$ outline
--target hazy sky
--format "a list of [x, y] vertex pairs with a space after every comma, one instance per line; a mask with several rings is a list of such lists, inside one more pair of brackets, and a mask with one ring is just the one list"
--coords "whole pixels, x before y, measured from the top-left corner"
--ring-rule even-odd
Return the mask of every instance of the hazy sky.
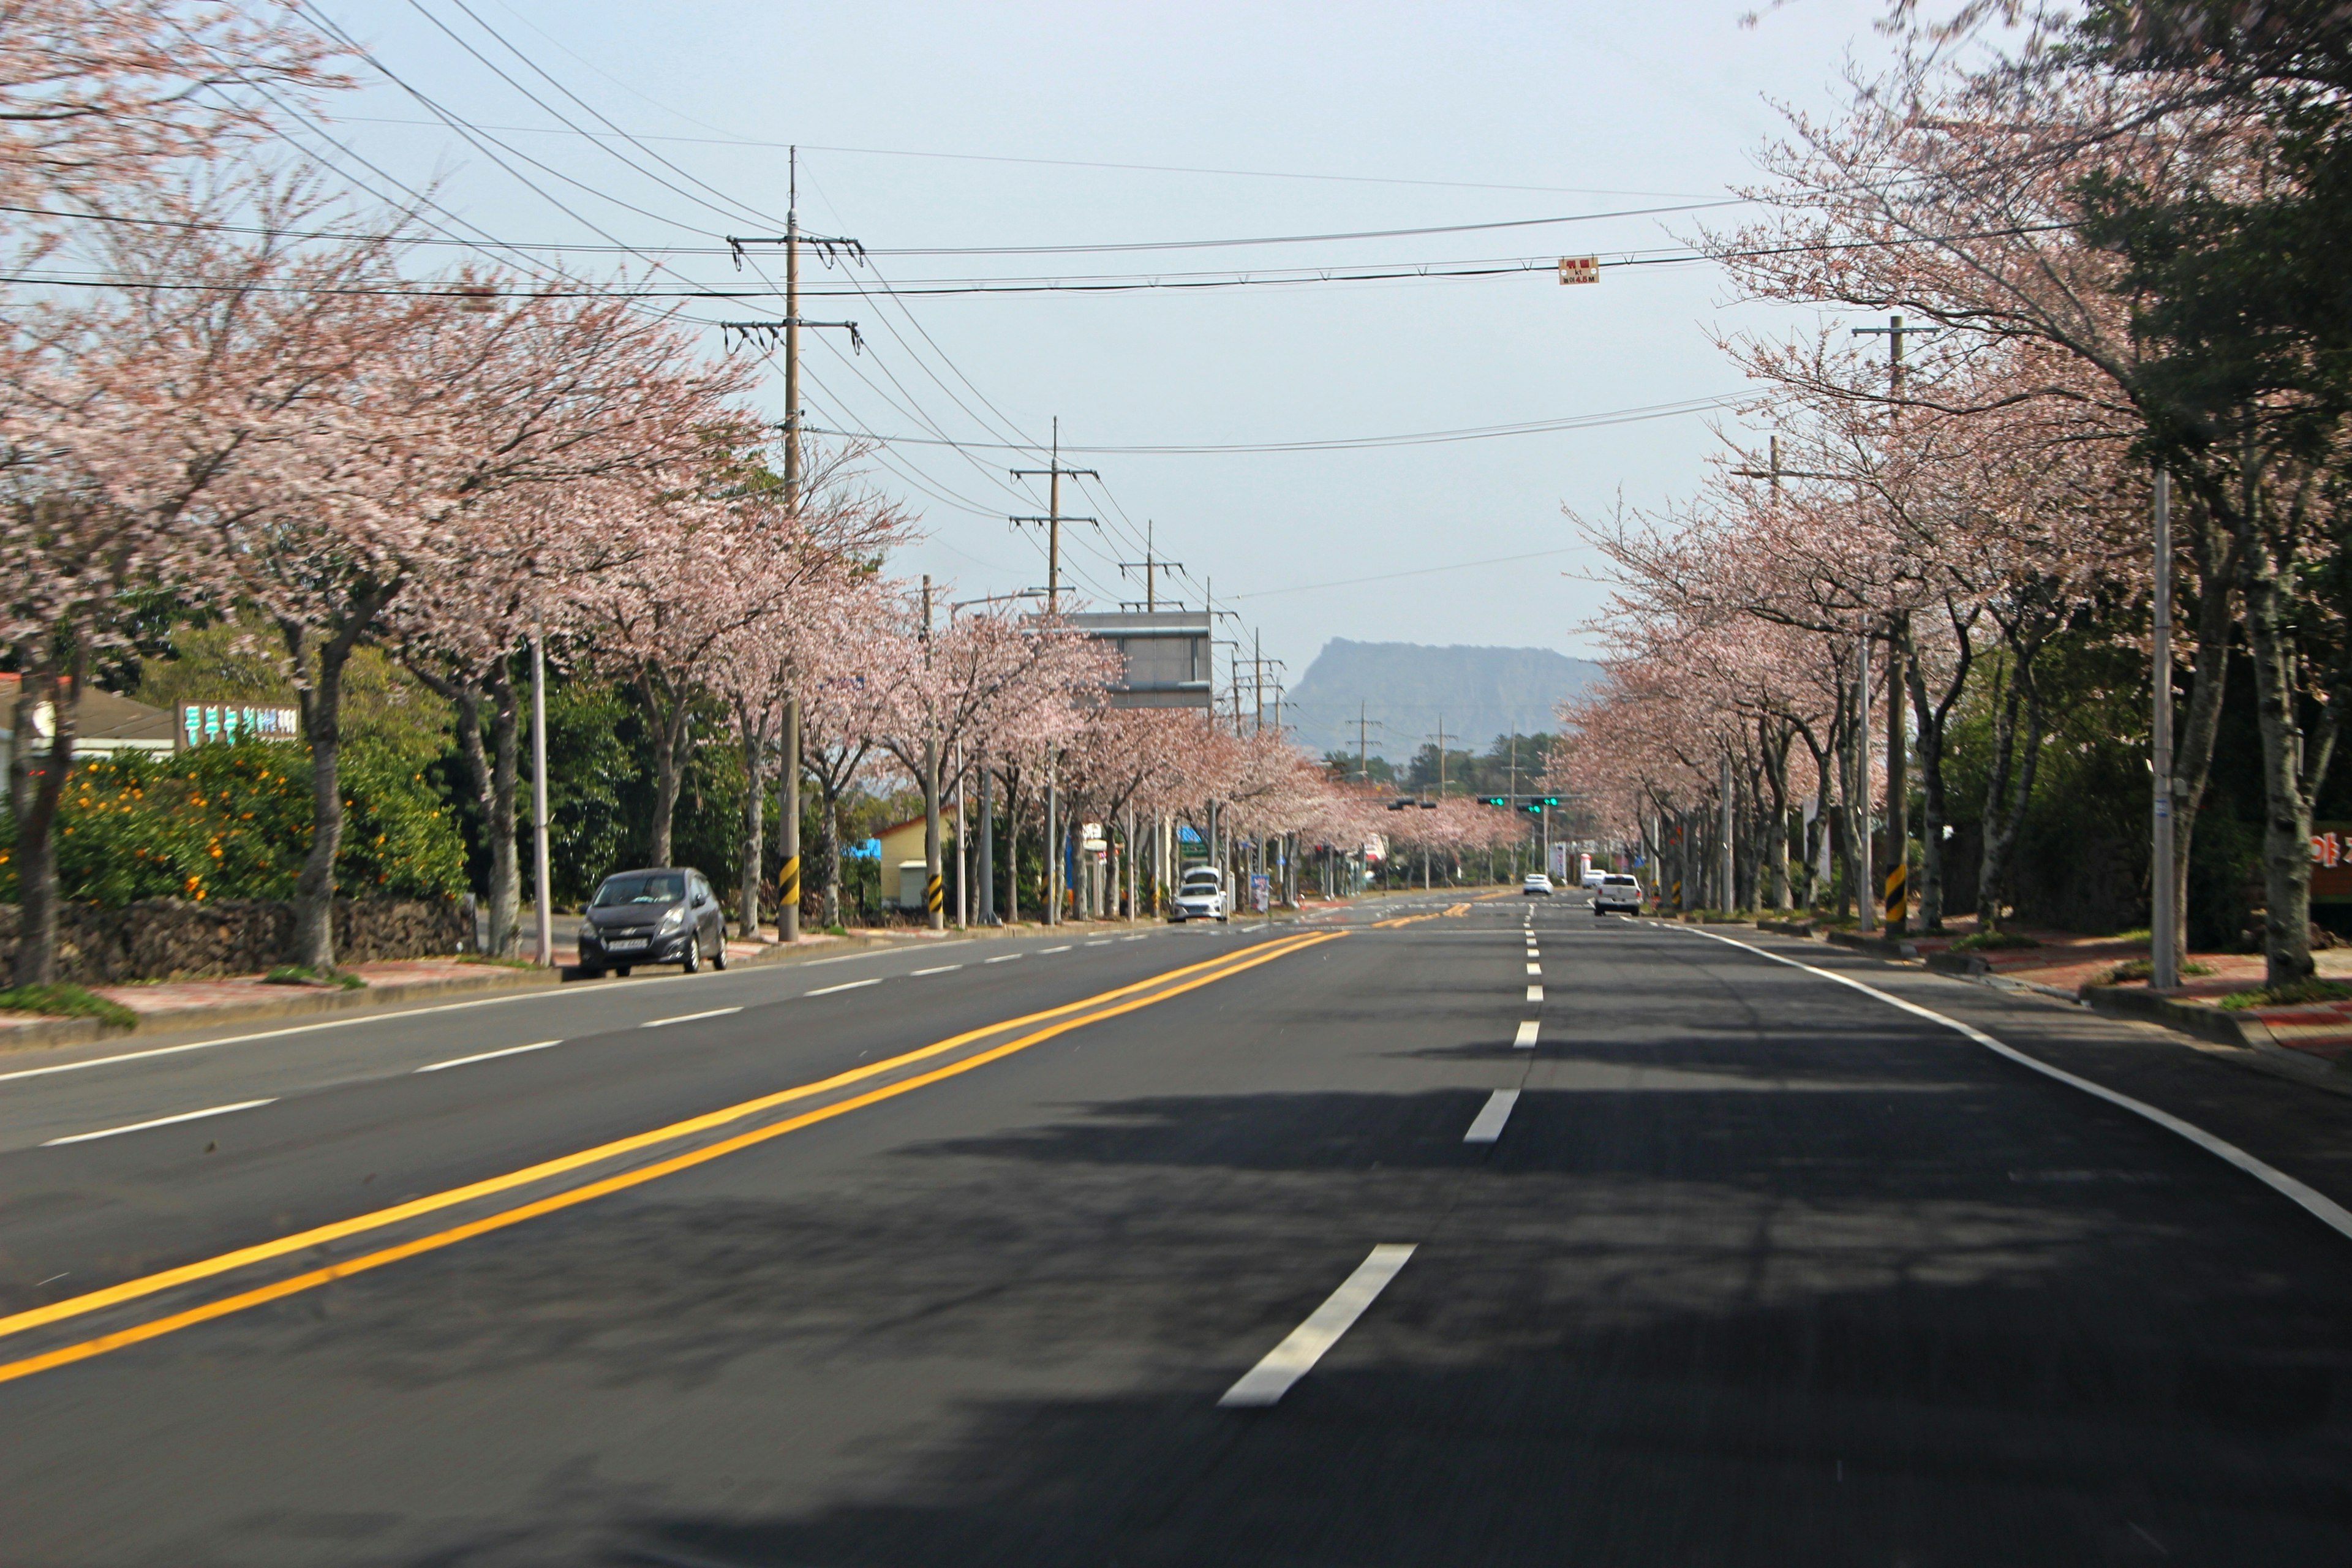
[[[453, 0], [327, 0], [392, 74], [512, 149], [471, 147], [397, 86], [338, 100], [336, 136], [404, 182], [439, 181], [443, 205], [501, 241], [679, 247], [779, 228], [787, 200], [785, 142], [803, 145], [803, 225], [895, 250], [1229, 239], [1495, 223], [1706, 202], [1748, 178], [1781, 102], [1823, 106], [1848, 54], [1880, 55], [1875, 3], [1801, 0], [1743, 29], [1744, 0], [1629, 5], [803, 5], [769, 1], [462, 0], [531, 63], [522, 64]], [[866, 353], [827, 331], [809, 357], [813, 424], [972, 442], [1043, 441], [1055, 416], [1074, 447], [1296, 441], [1447, 430], [1640, 408], [1738, 391], [1709, 332], [1769, 318], [1732, 304], [1715, 269], [1687, 265], [1608, 269], [1595, 287], [1561, 288], [1549, 270], [1471, 280], [803, 302], [807, 317], [860, 321]], [[1139, 559], [1147, 518], [1196, 604], [1202, 578], [1296, 677], [1328, 637], [1601, 650], [1578, 629], [1596, 603], [1575, 552], [1333, 588], [1319, 584], [1570, 547], [1562, 503], [1591, 513], [1687, 492], [1717, 439], [1700, 415], [1574, 431], [1368, 451], [1242, 455], [1078, 455], [1104, 479], [1065, 502], [1107, 524], [1066, 534], [1074, 586], [1103, 605], [1142, 594], [1110, 563]], [[1455, 234], [1115, 254], [881, 256], [866, 269], [804, 268], [806, 283], [1171, 274], [1530, 258], [1668, 247], [1727, 208]], [[890, 447], [883, 479], [920, 509], [929, 538], [898, 563], [972, 597], [1043, 584], [1042, 541], [1002, 521], [1044, 505], [1003, 471], [1034, 460], [1000, 448]], [[655, 184], [468, 56], [452, 32], [579, 125], [603, 129], [531, 66], [677, 166]], [[722, 256], [663, 254], [667, 281], [760, 288]], [[781, 300], [690, 303], [703, 320], [781, 315]], [[571, 266], [605, 268], [624, 258], [582, 251]]]

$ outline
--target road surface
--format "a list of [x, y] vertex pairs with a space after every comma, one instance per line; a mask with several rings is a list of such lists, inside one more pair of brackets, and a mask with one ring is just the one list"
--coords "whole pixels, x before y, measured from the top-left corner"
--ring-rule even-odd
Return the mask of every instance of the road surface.
[[1592, 915], [1581, 901], [1438, 894], [1374, 900], [1307, 922], [944, 943], [809, 965], [607, 982], [367, 1018], [0, 1059], [0, 1563], [47, 1564], [1693, 1564], [2342, 1563], [2352, 1561], [2352, 1244], [2324, 1211], [2352, 1191], [2352, 1102], [2235, 1070], [2147, 1031], [1792, 942]]

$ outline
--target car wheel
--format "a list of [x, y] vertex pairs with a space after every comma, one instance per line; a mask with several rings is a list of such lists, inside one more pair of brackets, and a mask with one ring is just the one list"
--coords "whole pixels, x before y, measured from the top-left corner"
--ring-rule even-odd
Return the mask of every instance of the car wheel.
[[583, 979], [600, 979], [604, 972], [602, 966], [584, 963], [579, 966]]
[[713, 970], [723, 971], [727, 968], [727, 958], [723, 926], [718, 941], [714, 948], [711, 960]]
[[631, 965], [616, 965], [612, 972], [618, 977], [626, 978], [631, 973]]
[[681, 961], [681, 973], [688, 974], [698, 973], [701, 967], [698, 935], [689, 935]]

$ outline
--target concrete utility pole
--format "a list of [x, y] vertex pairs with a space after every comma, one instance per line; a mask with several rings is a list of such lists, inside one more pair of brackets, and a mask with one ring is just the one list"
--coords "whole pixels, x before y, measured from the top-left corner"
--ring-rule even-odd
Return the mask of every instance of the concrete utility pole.
[[2152, 759], [2154, 777], [2152, 842], [2151, 990], [2170, 990], [2179, 985], [2179, 958], [2181, 942], [2174, 898], [2176, 845], [2173, 811], [2178, 784], [2173, 775], [2172, 561], [2168, 471], [2159, 467], [2154, 479], [2153, 558], [2154, 591], [2152, 670]]
[[[1156, 574], [1161, 569], [1183, 570], [1183, 563], [1156, 557], [1155, 524], [1148, 518], [1146, 559], [1142, 563], [1122, 562], [1117, 563], [1123, 576], [1132, 570], [1141, 570], [1146, 589], [1146, 598], [1141, 606], [1147, 612], [1157, 612]], [[1133, 608], [1132, 604], [1122, 607]]]
[[543, 966], [555, 964], [551, 895], [550, 844], [543, 642], [542, 633], [535, 627], [531, 636], [532, 701], [531, 725], [534, 885], [536, 939], [535, 962]]
[[[1899, 611], [1889, 617], [1887, 745], [1889, 868], [1885, 889], [1889, 927], [1899, 934], [1907, 924], [1907, 786], [1903, 693], [1905, 684], [1903, 616]], [[1864, 634], [1861, 675], [1862, 749], [1860, 753], [1864, 805], [1859, 860], [1861, 930], [1874, 930], [1875, 883], [1868, 811], [1868, 633]], [[1906, 374], [1905, 346], [1906, 337], [1937, 335], [1942, 330], [1906, 327], [1903, 315], [1892, 314], [1885, 328], [1852, 328], [1852, 336], [1884, 336], [1889, 342], [1890, 447], [1896, 437]]]
[[[856, 238], [803, 234], [797, 223], [797, 148], [788, 153], [788, 212], [785, 236], [761, 237], [726, 237], [739, 267], [746, 246], [782, 245], [786, 254], [786, 313], [781, 321], [721, 321], [722, 331], [762, 335], [772, 342], [781, 335], [785, 353], [784, 498], [787, 515], [796, 515], [802, 501], [803, 478], [800, 386], [801, 330], [805, 327], [847, 330], [855, 351], [863, 352], [856, 321], [812, 321], [802, 319], [799, 308], [800, 254], [803, 244], [814, 247], [829, 266], [837, 256], [853, 262], [865, 259], [865, 248]], [[783, 720], [778, 837], [780, 858], [778, 928], [781, 942], [795, 942], [799, 936], [802, 869], [800, 834], [801, 709], [796, 692], [787, 697]]]
[[[926, 716], [923, 756], [925, 808], [925, 868], [924, 907], [930, 930], [943, 931], [945, 923], [943, 885], [943, 837], [940, 794], [940, 763], [935, 718]], [[922, 641], [926, 668], [929, 666], [932, 616], [932, 580], [927, 573], [921, 579]]]
[[[1066, 468], [1058, 460], [1058, 416], [1053, 421], [1048, 469], [1010, 469], [1013, 478], [1049, 477], [1049, 512], [1044, 516], [1016, 516], [1008, 520], [1016, 524], [1042, 524], [1047, 528], [1048, 558], [1047, 614], [1057, 615], [1060, 585], [1060, 533], [1063, 521], [1078, 521], [1099, 526], [1095, 517], [1065, 517], [1061, 510], [1061, 480], [1065, 476], [1099, 478], [1096, 470]], [[1048, 874], [1046, 924], [1060, 924], [1064, 874], [1056, 760], [1049, 758], [1045, 835]]]

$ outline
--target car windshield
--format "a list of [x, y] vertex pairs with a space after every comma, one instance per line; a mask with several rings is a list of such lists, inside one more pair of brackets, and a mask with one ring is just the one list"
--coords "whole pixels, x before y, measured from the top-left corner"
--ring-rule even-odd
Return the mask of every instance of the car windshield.
[[1627, 876], [1609, 876], [1602, 879], [1604, 884], [1613, 886], [1634, 886], [1634, 879]]
[[1185, 876], [1183, 885], [1189, 889], [1206, 889], [1213, 890], [1219, 880], [1214, 873], [1192, 872]]
[[664, 873], [609, 877], [597, 890], [593, 906], [602, 908], [630, 905], [675, 903], [685, 896], [685, 879], [681, 875]]

